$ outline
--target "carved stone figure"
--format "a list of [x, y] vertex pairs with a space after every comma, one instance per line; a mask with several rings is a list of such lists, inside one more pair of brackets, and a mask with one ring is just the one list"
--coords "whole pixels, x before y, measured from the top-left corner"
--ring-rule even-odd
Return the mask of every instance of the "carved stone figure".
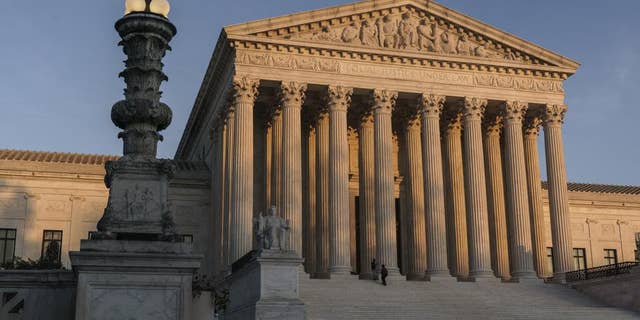
[[398, 44], [398, 24], [390, 15], [386, 15], [380, 20], [378, 20], [378, 24], [380, 40], [381, 45], [386, 48], [397, 48]]
[[378, 31], [375, 25], [367, 20], [363, 20], [360, 31], [360, 40], [363, 45], [368, 46], [376, 47], [380, 46], [378, 36]]
[[417, 22], [410, 12], [406, 12], [402, 14], [402, 19], [398, 25], [399, 37], [398, 36], [399, 43], [398, 47], [402, 49], [410, 48], [415, 46], [417, 35], [416, 36], [417, 28]]
[[456, 50], [458, 54], [467, 56], [472, 54], [472, 52], [471, 47], [466, 34], [462, 34], [459, 38], [457, 43]]
[[266, 217], [261, 214], [258, 217], [254, 219], [254, 224], [257, 236], [258, 243], [261, 245], [261, 249], [274, 250], [288, 250], [287, 236], [290, 229], [290, 221], [277, 216], [277, 211], [275, 206], [271, 206]]
[[338, 37], [334, 30], [329, 26], [324, 26], [320, 32], [314, 34], [311, 38], [313, 40], [330, 41], [334, 41], [338, 39]]
[[480, 57], [488, 57], [489, 55], [489, 53], [486, 47], [487, 47], [487, 44], [485, 42], [484, 44], [477, 46], [474, 50], [474, 55]]
[[351, 23], [351, 24], [344, 28], [341, 38], [345, 43], [351, 43], [355, 42], [358, 38], [359, 36], [359, 32], [357, 26], [355, 22]]
[[[439, 41], [440, 48], [439, 52], [447, 53], [449, 54], [453, 54], [457, 53], [456, 46], [456, 38], [454, 30], [449, 30], [445, 29], [440, 35], [440, 43]], [[449, 28], [453, 29], [453, 27]]]
[[425, 50], [433, 52], [436, 51], [436, 38], [437, 40], [436, 33], [437, 31], [435, 23], [431, 23], [427, 18], [421, 20], [419, 25], [417, 27], [418, 49], [421, 50]]

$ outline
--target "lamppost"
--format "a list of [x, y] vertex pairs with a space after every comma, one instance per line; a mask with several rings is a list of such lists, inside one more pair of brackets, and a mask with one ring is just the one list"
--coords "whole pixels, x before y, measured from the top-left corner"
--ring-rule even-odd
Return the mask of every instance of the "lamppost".
[[157, 144], [164, 139], [159, 132], [167, 128], [171, 122], [172, 114], [170, 107], [161, 101], [160, 84], [168, 79], [163, 70], [162, 59], [170, 48], [169, 43], [176, 33], [176, 28], [168, 19], [170, 6], [167, 0], [125, 0], [125, 15], [115, 23], [115, 27], [122, 39], [120, 43], [127, 58], [124, 69], [120, 74], [126, 84], [124, 92], [125, 99], [113, 104], [111, 115], [113, 123], [122, 130], [117, 136], [123, 140], [123, 156], [118, 160], [107, 163], [105, 182], [110, 191], [108, 204], [98, 225], [98, 230], [93, 239], [170, 240], [175, 240], [175, 229], [172, 215], [167, 204], [168, 182], [175, 170], [174, 161], [157, 159]]
[[155, 319], [159, 314], [164, 319], [192, 319], [192, 287], [193, 275], [201, 266], [202, 256], [193, 253], [191, 244], [183, 243], [176, 234], [172, 215], [167, 204], [168, 185], [175, 168], [173, 160], [156, 159], [157, 144], [162, 138], [159, 132], [168, 127], [171, 121], [171, 109], [161, 101], [160, 84], [168, 79], [163, 72], [162, 59], [169, 48], [169, 42], [176, 33], [176, 28], [168, 19], [169, 5], [166, 0], [127, 0], [125, 16], [117, 21], [115, 27], [122, 39], [120, 43], [127, 58], [124, 71], [120, 73], [126, 84], [125, 99], [114, 104], [111, 117], [115, 125], [122, 129], [118, 136], [123, 140], [123, 157], [106, 164], [105, 184], [110, 188], [108, 204], [98, 225], [98, 231], [88, 240], [81, 240], [80, 250], [69, 253], [73, 268], [77, 273], [76, 308], [75, 319], [109, 319], [119, 314], [128, 319]]

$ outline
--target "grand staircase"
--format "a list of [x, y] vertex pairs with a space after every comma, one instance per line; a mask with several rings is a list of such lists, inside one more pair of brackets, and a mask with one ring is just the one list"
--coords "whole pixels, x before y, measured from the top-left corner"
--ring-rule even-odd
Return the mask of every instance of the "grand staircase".
[[424, 282], [409, 282], [399, 279], [391, 280], [388, 286], [382, 286], [379, 282], [360, 280], [354, 277], [326, 280], [309, 279], [303, 272], [300, 281], [300, 296], [307, 306], [309, 320], [370, 319], [560, 319], [602, 319], [607, 320], [640, 319], [640, 315], [633, 312], [604, 306], [574, 290], [558, 284], [545, 284], [540, 281], [525, 283], [502, 283], [498, 281], [477, 283], [471, 282], [444, 281]]

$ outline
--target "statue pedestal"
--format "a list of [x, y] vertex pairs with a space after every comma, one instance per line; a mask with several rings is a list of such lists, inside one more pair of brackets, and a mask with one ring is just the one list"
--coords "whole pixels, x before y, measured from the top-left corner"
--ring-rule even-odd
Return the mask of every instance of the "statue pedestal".
[[306, 319], [306, 313], [304, 304], [299, 297], [299, 271], [303, 261], [294, 251], [268, 250], [252, 251], [233, 264], [232, 268], [229, 310], [224, 318], [232, 320], [239, 319]]
[[78, 274], [76, 302], [76, 319], [93, 319], [97, 320], [120, 319], [152, 319], [191, 320], [193, 274], [200, 266], [202, 256], [192, 254], [191, 244], [154, 241], [92, 240], [82, 240], [80, 252], [69, 252], [73, 268]]

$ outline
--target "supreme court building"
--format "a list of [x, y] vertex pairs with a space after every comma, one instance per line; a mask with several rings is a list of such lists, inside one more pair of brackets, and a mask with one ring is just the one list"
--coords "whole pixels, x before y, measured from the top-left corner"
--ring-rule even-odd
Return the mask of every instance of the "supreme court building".
[[[272, 206], [290, 222], [289, 245], [305, 259], [305, 271], [316, 278], [358, 273], [362, 279], [372, 277], [371, 259], [386, 265], [392, 275], [402, 274], [411, 280], [439, 277], [520, 279], [552, 276], [581, 267], [611, 263], [609, 254], [615, 253], [615, 261], [634, 260], [634, 232], [640, 231], [640, 188], [567, 183], [562, 133], [566, 110], [563, 81], [575, 73], [579, 63], [428, 0], [381, 0], [362, 2], [229, 26], [221, 33], [176, 155], [179, 171], [170, 185], [169, 195], [180, 233], [192, 239], [196, 250], [205, 254], [204, 271], [214, 275], [228, 274], [231, 264], [256, 247], [253, 230], [254, 218]], [[76, 249], [101, 216], [108, 195], [102, 182], [106, 156], [70, 155], [0, 150], [0, 236], [13, 234], [13, 255], [37, 258], [44, 250], [46, 236], [60, 239], [64, 254]], [[540, 166], [546, 166], [549, 182], [541, 183]], [[544, 159], [541, 163], [538, 140], [544, 137]], [[8, 258], [10, 246], [0, 238]]]
[[175, 158], [185, 160], [211, 158], [214, 269], [222, 269], [254, 248], [252, 219], [272, 205], [291, 223], [290, 245], [305, 258], [306, 271], [319, 277], [358, 271], [363, 278], [371, 275], [370, 262], [374, 257], [394, 274], [401, 267], [408, 278], [442, 276], [523, 278], [544, 274], [546, 251], [538, 143], [539, 130], [544, 129], [546, 164], [549, 175], [548, 200], [554, 271], [559, 274], [573, 269], [571, 226], [562, 136], [565, 113], [563, 81], [575, 73], [579, 63], [430, 1], [387, 0], [369, 1], [224, 27]]

